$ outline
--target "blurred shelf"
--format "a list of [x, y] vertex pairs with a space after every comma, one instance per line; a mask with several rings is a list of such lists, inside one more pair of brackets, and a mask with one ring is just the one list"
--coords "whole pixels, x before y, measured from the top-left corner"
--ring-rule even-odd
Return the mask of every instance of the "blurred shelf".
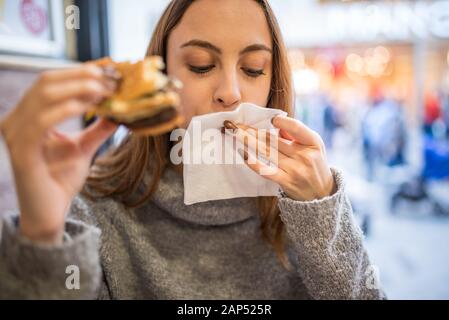
[[80, 64], [79, 62], [68, 60], [55, 59], [20, 56], [6, 55], [0, 54], [0, 68], [2, 69], [25, 70], [29, 71], [33, 70], [38, 71], [50, 69], [57, 69], [74, 67]]

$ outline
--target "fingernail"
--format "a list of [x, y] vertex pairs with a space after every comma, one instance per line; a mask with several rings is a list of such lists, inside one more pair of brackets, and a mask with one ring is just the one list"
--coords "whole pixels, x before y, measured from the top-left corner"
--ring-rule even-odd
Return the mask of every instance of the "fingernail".
[[222, 134], [227, 135], [225, 134], [229, 134], [234, 135], [238, 129], [231, 129], [223, 127], [220, 130]]
[[167, 87], [174, 90], [177, 89], [179, 89], [178, 90], [183, 88], [183, 83], [179, 80], [175, 78], [170, 78], [168, 82]]
[[247, 151], [246, 150], [238, 149], [239, 154], [242, 156], [245, 161], [247, 161], [249, 159], [249, 155]]
[[122, 77], [120, 73], [112, 66], [106, 66], [102, 69], [105, 77], [115, 80], [120, 80]]
[[224, 127], [227, 129], [234, 130], [232, 131], [237, 130], [238, 130], [238, 127], [231, 121], [228, 120], [224, 121]]
[[113, 92], [117, 89], [118, 85], [116, 81], [107, 80], [105, 83], [105, 87], [106, 87], [108, 91], [112, 91]]
[[277, 117], [273, 117], [271, 120], [271, 124], [274, 125], [274, 119]]
[[93, 101], [94, 104], [97, 105], [101, 104], [102, 101], [103, 103], [104, 99], [104, 98], [100, 96], [98, 96], [94, 98]]

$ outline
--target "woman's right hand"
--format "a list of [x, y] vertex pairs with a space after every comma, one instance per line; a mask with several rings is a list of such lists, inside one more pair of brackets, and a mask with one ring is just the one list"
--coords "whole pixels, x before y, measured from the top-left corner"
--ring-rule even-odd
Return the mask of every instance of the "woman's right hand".
[[0, 123], [0, 129], [9, 151], [14, 176], [20, 211], [19, 229], [22, 236], [36, 242], [58, 244], [62, 242], [66, 215], [73, 199], [81, 189], [88, 175], [92, 159], [98, 149], [107, 138], [111, 136], [116, 129], [116, 125], [101, 119], [74, 137], [66, 136], [55, 129], [56, 125], [69, 118], [80, 116], [102, 100], [112, 94], [117, 84], [115, 80], [106, 76], [102, 69], [94, 65], [84, 65], [80, 68], [44, 72], [24, 96], [18, 104]]

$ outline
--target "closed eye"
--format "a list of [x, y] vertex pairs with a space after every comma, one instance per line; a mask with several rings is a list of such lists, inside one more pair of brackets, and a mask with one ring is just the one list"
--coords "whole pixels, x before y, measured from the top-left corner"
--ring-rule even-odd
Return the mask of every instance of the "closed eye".
[[[215, 65], [199, 66], [197, 66], [189, 65], [189, 70], [194, 73], [198, 74], [203, 75], [207, 74], [215, 68]], [[256, 70], [258, 69], [245, 68], [241, 68], [245, 73], [248, 77], [256, 78], [263, 75], [266, 75], [263, 70], [264, 69]]]
[[242, 68], [243, 71], [250, 77], [256, 78], [260, 76], [265, 75], [263, 69], [258, 70], [247, 68]]
[[206, 74], [215, 68], [215, 65], [201, 66], [195, 66], [189, 65], [189, 70], [195, 73], [204, 75], [205, 74]]

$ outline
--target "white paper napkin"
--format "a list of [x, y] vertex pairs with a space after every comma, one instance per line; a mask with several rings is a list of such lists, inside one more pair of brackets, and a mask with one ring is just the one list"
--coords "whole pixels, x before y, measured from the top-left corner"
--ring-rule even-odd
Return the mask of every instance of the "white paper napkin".
[[[252, 171], [243, 161], [240, 155], [236, 152], [232, 142], [233, 138], [229, 135], [222, 135], [219, 130], [223, 127], [223, 122], [227, 120], [248, 125], [258, 129], [275, 130], [271, 123], [271, 119], [278, 115], [287, 115], [287, 113], [277, 109], [262, 108], [253, 104], [245, 103], [233, 111], [216, 113], [199, 116], [193, 118], [184, 136], [182, 157], [183, 156], [184, 201], [185, 205], [214, 200], [227, 199], [244, 197], [273, 196], [278, 195], [279, 185], [267, 179]], [[228, 157], [226, 162], [224, 155], [234, 155], [235, 161]]]

